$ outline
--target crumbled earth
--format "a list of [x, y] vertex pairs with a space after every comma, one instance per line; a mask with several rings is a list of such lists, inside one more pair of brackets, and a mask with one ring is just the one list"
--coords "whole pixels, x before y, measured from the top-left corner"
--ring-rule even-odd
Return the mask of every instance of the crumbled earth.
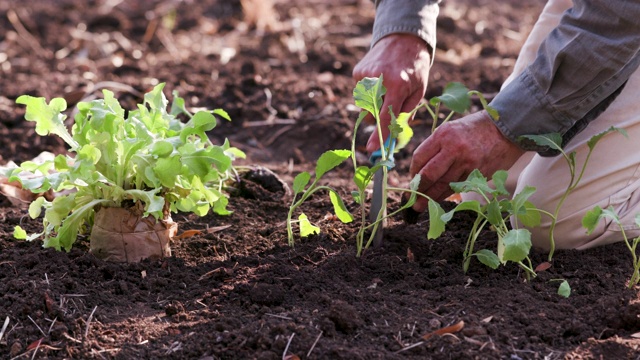
[[[550, 268], [530, 280], [513, 264], [493, 270], [473, 261], [467, 274], [462, 271], [462, 251], [473, 219], [457, 214], [442, 238], [427, 241], [428, 217], [421, 214], [416, 224], [405, 224], [400, 217], [391, 220], [381, 248], [371, 248], [356, 258], [355, 234], [359, 223], [344, 225], [331, 216], [330, 198], [319, 193], [301, 208], [323, 232], [297, 241], [294, 247], [288, 246], [285, 222], [289, 204], [286, 192], [270, 171], [289, 184], [298, 171], [313, 171], [315, 159], [325, 150], [348, 148], [358, 110], [353, 106], [351, 70], [368, 49], [375, 6], [367, 0], [253, 1], [202, 1], [11, 0], [0, 3], [0, 163], [27, 161], [43, 151], [65, 153], [65, 143], [54, 137], [38, 137], [15, 100], [20, 94], [65, 98], [71, 107], [79, 101], [99, 97], [102, 88], [111, 89], [129, 109], [140, 101], [140, 95], [159, 82], [166, 82], [165, 94], [178, 91], [190, 107], [224, 108], [233, 122], [222, 122], [210, 133], [213, 141], [228, 139], [249, 156], [239, 164], [255, 168], [230, 196], [230, 216], [173, 214], [181, 230], [201, 230], [196, 235], [175, 241], [171, 258], [134, 264], [107, 263], [88, 254], [88, 239], [83, 235], [69, 253], [42, 248], [42, 243], [13, 240], [12, 232], [18, 223], [30, 232], [41, 231], [41, 221], [30, 219], [25, 209], [2, 197], [0, 207], [0, 358], [328, 359], [639, 359], [640, 331], [638, 287], [626, 288], [632, 272], [631, 255], [623, 243], [581, 252], [558, 251]], [[449, 81], [459, 81], [492, 97], [511, 70], [519, 48], [545, 3], [541, 0], [449, 0], [442, 3], [437, 54], [427, 97], [437, 95]], [[419, 112], [414, 123], [417, 138], [398, 155], [393, 181], [406, 184], [410, 153], [428, 133], [427, 115]], [[352, 169], [346, 165], [328, 174], [326, 181], [348, 198]], [[496, 236], [487, 230], [478, 241], [477, 248], [495, 248]], [[567, 299], [557, 294], [559, 279], [567, 280], [573, 290]], [[533, 266], [546, 262], [546, 253], [532, 253]], [[399, 207], [399, 195], [391, 194], [390, 209]], [[364, 144], [367, 129], [361, 130], [357, 148]], [[359, 212], [357, 204], [346, 201], [350, 211]], [[421, 337], [452, 325], [437, 335]]]

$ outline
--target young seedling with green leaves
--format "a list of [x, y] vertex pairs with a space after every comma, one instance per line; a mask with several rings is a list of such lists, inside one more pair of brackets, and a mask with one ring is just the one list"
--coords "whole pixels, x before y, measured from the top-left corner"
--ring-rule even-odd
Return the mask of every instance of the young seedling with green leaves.
[[[351, 151], [347, 150], [331, 150], [322, 154], [317, 162], [313, 182], [309, 183], [311, 179], [311, 174], [307, 172], [301, 172], [294, 178], [293, 187], [293, 198], [289, 210], [287, 218], [287, 226], [288, 242], [290, 246], [294, 246], [294, 240], [292, 224], [297, 221], [292, 220], [294, 211], [299, 207], [312, 195], [316, 192], [322, 190], [328, 191], [333, 205], [335, 213], [339, 220], [345, 223], [353, 222], [353, 217], [346, 207], [342, 199], [339, 195], [336, 190], [328, 186], [320, 185], [319, 181], [324, 174], [338, 166], [344, 161], [351, 156]], [[307, 216], [302, 212], [297, 219], [299, 226], [301, 237], [306, 237], [310, 235], [319, 233], [320, 229], [309, 221]]]
[[[44, 209], [43, 232], [29, 235], [19, 228], [15, 231], [18, 237], [32, 240], [44, 235], [44, 246], [69, 251], [79, 235], [92, 226], [96, 209], [137, 204], [141, 206], [142, 216], [150, 216], [160, 221], [171, 212], [193, 212], [202, 216], [211, 209], [218, 214], [230, 214], [226, 208], [227, 198], [223, 193], [223, 184], [236, 177], [232, 162], [237, 157], [245, 157], [241, 151], [230, 146], [227, 141], [221, 146], [212, 144], [206, 132], [212, 130], [217, 124], [216, 116], [229, 120], [228, 114], [221, 109], [191, 113], [185, 108], [184, 100], [175, 93], [173, 102], [168, 112], [168, 101], [162, 91], [165, 84], [161, 83], [144, 96], [144, 102], [132, 111], [125, 111], [110, 90], [103, 90], [104, 98], [78, 104], [71, 133], [65, 125], [67, 103], [61, 98], [54, 98], [47, 104], [44, 98], [22, 95], [16, 103], [26, 105], [25, 119], [36, 123], [36, 133], [42, 136], [53, 134], [62, 138], [69, 147], [70, 155], [57, 155], [54, 160], [39, 164], [28, 161], [8, 174], [9, 180], [21, 182], [23, 188], [40, 194], [51, 189], [57, 192], [65, 190], [51, 202], [40, 197], [29, 206], [31, 218], [37, 218]], [[179, 120], [178, 115], [186, 116], [187, 122]]]
[[576, 160], [576, 152], [566, 153], [562, 147], [562, 136], [556, 133], [541, 135], [526, 135], [522, 137], [531, 140], [538, 145], [547, 147], [560, 153], [565, 159], [568, 165], [570, 173], [570, 180], [565, 191], [558, 202], [556, 206], [553, 214], [546, 213], [551, 217], [552, 222], [549, 229], [550, 249], [548, 259], [551, 262], [556, 248], [554, 233], [560, 210], [569, 195], [579, 184], [584, 174], [590, 158], [598, 142], [607, 134], [613, 132], [617, 132], [627, 137], [626, 130], [614, 127], [610, 128], [602, 132], [591, 137], [587, 143], [589, 150], [579, 172], [578, 172]]
[[[640, 282], [640, 260], [638, 257], [636, 249], [640, 241], [640, 236], [637, 237], [630, 240], [627, 235], [618, 215], [611, 206], [603, 210], [600, 206], [596, 206], [583, 217], [582, 224], [587, 230], [587, 234], [592, 234], [599, 222], [610, 219], [615, 225], [619, 226], [623, 239], [632, 256], [633, 273], [627, 287], [631, 288]], [[635, 218], [635, 222], [637, 226], [640, 226], [640, 214], [637, 214]]]
[[[487, 179], [478, 170], [474, 170], [465, 181], [451, 183], [452, 189], [458, 193], [477, 193], [483, 200], [482, 204], [479, 200], [468, 200], [460, 203], [452, 210], [445, 212], [438, 202], [429, 201], [429, 210], [430, 228], [428, 234], [428, 239], [436, 239], [444, 232], [446, 224], [452, 219], [454, 214], [459, 211], [473, 211], [476, 215], [476, 219], [469, 234], [463, 255], [464, 257], [463, 266], [464, 272], [468, 270], [471, 259], [475, 257], [482, 263], [494, 269], [510, 261], [516, 263], [531, 276], [535, 276], [535, 272], [528, 256], [532, 245], [530, 232], [525, 229], [509, 229], [507, 223], [511, 216], [516, 216], [524, 225], [532, 227], [539, 225], [541, 217], [539, 211], [528, 199], [536, 190], [532, 187], [527, 187], [520, 193], [509, 199], [510, 195], [505, 186], [508, 172], [501, 170], [492, 175], [493, 187], [488, 183]], [[486, 248], [475, 252], [474, 245], [481, 232], [487, 225], [494, 229], [498, 236], [497, 253]]]

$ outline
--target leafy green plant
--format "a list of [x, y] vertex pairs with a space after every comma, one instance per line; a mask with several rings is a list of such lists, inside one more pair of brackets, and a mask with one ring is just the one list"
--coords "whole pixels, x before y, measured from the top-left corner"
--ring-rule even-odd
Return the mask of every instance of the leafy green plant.
[[[36, 122], [36, 133], [42, 136], [52, 134], [61, 137], [69, 147], [70, 155], [57, 155], [54, 160], [39, 164], [28, 161], [9, 173], [9, 181], [20, 180], [22, 187], [37, 194], [51, 190], [64, 192], [51, 202], [40, 196], [29, 207], [30, 217], [37, 218], [44, 209], [43, 232], [29, 235], [19, 228], [14, 232], [18, 237], [32, 240], [44, 235], [44, 246], [70, 250], [78, 235], [92, 225], [94, 212], [97, 207], [123, 207], [129, 204], [141, 204], [145, 216], [150, 215], [159, 220], [170, 211], [182, 211], [205, 215], [210, 209], [219, 214], [230, 214], [226, 207], [228, 201], [223, 192], [223, 184], [234, 177], [233, 159], [245, 155], [226, 141], [221, 145], [213, 145], [206, 134], [217, 125], [216, 116], [230, 120], [226, 112], [221, 109], [191, 113], [186, 109], [184, 100], [174, 92], [174, 99], [168, 112], [168, 101], [163, 92], [164, 84], [159, 84], [144, 96], [144, 101], [135, 110], [127, 112], [121, 106], [111, 91], [103, 90], [104, 99], [78, 103], [71, 133], [65, 125], [67, 103], [61, 98], [54, 98], [47, 104], [44, 98], [25, 95], [19, 97], [16, 103], [26, 105], [26, 120]], [[178, 116], [185, 116], [189, 121], [182, 122]]]
[[[623, 239], [632, 256], [633, 273], [627, 287], [631, 288], [640, 282], [640, 260], [637, 255], [637, 247], [640, 242], [640, 236], [637, 237], [630, 240], [626, 234], [625, 229], [613, 207], [609, 207], [603, 210], [600, 206], [596, 206], [585, 215], [582, 220], [582, 224], [587, 230], [587, 234], [591, 234], [599, 222], [608, 219], [619, 226]], [[635, 222], [637, 226], [640, 226], [640, 214], [637, 214], [635, 218]]]
[[[449, 212], [445, 212], [438, 202], [429, 201], [429, 210], [430, 228], [428, 234], [428, 239], [436, 239], [444, 232], [446, 224], [452, 219], [454, 214], [459, 211], [473, 211], [476, 215], [476, 219], [468, 236], [464, 252], [463, 270], [467, 271], [472, 258], [476, 257], [480, 262], [494, 269], [510, 261], [516, 263], [530, 275], [535, 277], [535, 272], [528, 256], [532, 245], [530, 232], [526, 229], [509, 229], [507, 222], [511, 216], [516, 216], [526, 226], [534, 227], [540, 224], [541, 215], [539, 211], [528, 199], [536, 190], [532, 187], [527, 187], [520, 193], [511, 198], [504, 185], [507, 178], [507, 172], [503, 170], [497, 171], [492, 177], [493, 187], [489, 185], [488, 180], [478, 170], [474, 170], [465, 181], [451, 183], [452, 189], [458, 193], [465, 193], [472, 192], [481, 196], [484, 201], [470, 200], [462, 202]], [[497, 253], [486, 248], [475, 252], [474, 245], [481, 232], [486, 226], [490, 226], [498, 235]]]
[[554, 233], [559, 213], [561, 208], [571, 192], [578, 186], [584, 174], [590, 158], [598, 142], [607, 134], [613, 132], [617, 132], [627, 137], [627, 132], [623, 129], [617, 128], [612, 126], [608, 129], [591, 137], [587, 143], [589, 149], [586, 157], [578, 172], [576, 160], [576, 152], [566, 153], [562, 147], [562, 137], [559, 133], [554, 133], [542, 135], [526, 135], [522, 137], [531, 140], [540, 146], [545, 146], [560, 153], [564, 158], [568, 165], [570, 173], [570, 180], [565, 191], [558, 202], [556, 206], [553, 214], [548, 214], [552, 220], [549, 231], [550, 248], [548, 260], [551, 261], [555, 251], [555, 242]]

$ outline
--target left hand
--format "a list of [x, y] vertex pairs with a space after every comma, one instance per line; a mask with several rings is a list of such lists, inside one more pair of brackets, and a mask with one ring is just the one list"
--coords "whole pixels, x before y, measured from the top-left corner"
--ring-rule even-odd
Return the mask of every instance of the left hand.
[[[495, 125], [490, 117], [484, 110], [447, 123], [438, 128], [433, 134], [420, 144], [413, 154], [410, 169], [411, 178], [418, 172], [421, 176], [421, 182], [418, 190], [437, 201], [442, 201], [454, 192], [450, 188], [450, 182], [464, 181], [474, 169], [478, 169], [484, 176], [492, 176], [494, 172], [501, 169], [508, 170], [525, 151], [505, 137]], [[423, 212], [428, 206], [428, 200], [420, 196], [412, 208], [419, 212]]]

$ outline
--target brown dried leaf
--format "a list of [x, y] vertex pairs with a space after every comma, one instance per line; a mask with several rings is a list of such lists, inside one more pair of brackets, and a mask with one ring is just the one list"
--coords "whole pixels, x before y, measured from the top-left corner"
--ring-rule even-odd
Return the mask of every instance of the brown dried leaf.
[[442, 328], [426, 334], [421, 337], [425, 340], [427, 340], [436, 335], [452, 334], [458, 332], [463, 329], [464, 325], [464, 320], [463, 322], [462, 320], [457, 323], [453, 325]]
[[223, 226], [209, 227], [206, 230], [206, 232], [210, 234], [225, 230], [226, 229], [232, 226], [233, 225], [221, 225]]
[[191, 229], [192, 230], [187, 230], [182, 233], [181, 234], [174, 237], [175, 240], [181, 240], [187, 238], [194, 237], [192, 236], [201, 235], [203, 232], [201, 230]]
[[544, 263], [540, 263], [535, 269], [535, 272], [540, 272], [548, 270], [552, 265], [550, 262], [542, 262]]

